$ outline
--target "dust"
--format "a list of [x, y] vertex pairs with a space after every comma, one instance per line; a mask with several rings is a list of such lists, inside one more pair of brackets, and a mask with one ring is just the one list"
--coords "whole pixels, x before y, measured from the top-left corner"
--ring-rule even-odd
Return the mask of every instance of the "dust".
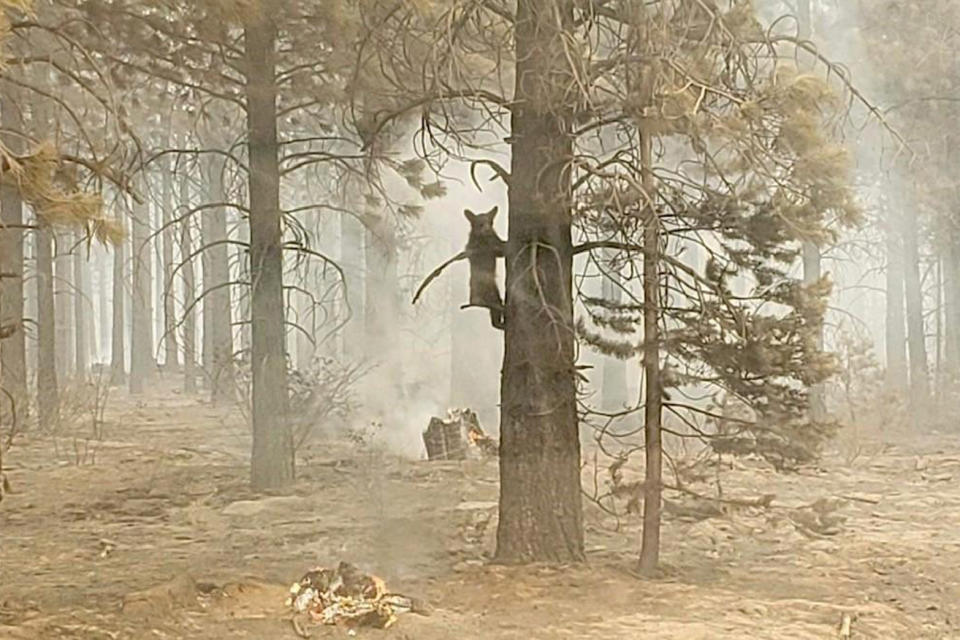
[[[862, 442], [856, 457], [838, 448], [819, 468], [781, 475], [758, 463], [736, 463], [723, 471], [724, 504], [711, 512], [676, 494], [664, 524], [664, 571], [657, 580], [642, 580], [633, 573], [640, 533], [636, 517], [617, 520], [589, 502], [586, 508], [588, 563], [581, 566], [502, 567], [490, 564], [496, 527], [497, 473], [496, 460], [429, 463], [370, 442], [362, 445], [345, 437], [312, 441], [301, 453], [298, 483], [283, 495], [259, 496], [248, 490], [248, 437], [241, 417], [161, 386], [138, 403], [118, 392], [106, 414], [95, 462], [75, 458], [68, 448], [43, 439], [18, 438], [5, 460], [13, 489], [0, 508], [0, 638], [297, 638], [282, 604], [290, 584], [310, 568], [348, 561], [383, 578], [390, 587], [430, 603], [430, 617], [404, 616], [390, 629], [358, 631], [369, 638], [704, 638], [836, 638], [845, 619], [855, 638], [960, 638], [960, 458], [949, 454], [960, 446], [956, 434], [929, 434], [894, 443]], [[313, 637], [342, 637], [343, 631], [312, 629]], [[773, 493], [770, 504], [751, 503], [749, 499]], [[430, 412], [415, 419], [420, 432]]]

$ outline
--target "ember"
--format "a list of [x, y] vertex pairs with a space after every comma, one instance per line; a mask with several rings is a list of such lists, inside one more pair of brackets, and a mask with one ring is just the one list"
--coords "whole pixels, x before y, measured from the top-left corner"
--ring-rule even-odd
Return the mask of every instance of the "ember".
[[364, 626], [385, 629], [395, 622], [399, 614], [410, 612], [425, 613], [423, 606], [413, 599], [397, 594], [388, 593], [384, 582], [378, 577], [361, 573], [353, 564], [341, 562], [336, 569], [317, 568], [308, 572], [296, 583], [291, 586], [286, 605], [298, 613], [307, 613], [314, 622], [330, 625], [340, 625], [351, 628]]
[[435, 417], [431, 418], [428, 428], [422, 433], [429, 460], [461, 460], [489, 456], [496, 456], [498, 452], [498, 444], [496, 439], [486, 434], [480, 425], [477, 414], [469, 409], [456, 409], [449, 411], [446, 419]]

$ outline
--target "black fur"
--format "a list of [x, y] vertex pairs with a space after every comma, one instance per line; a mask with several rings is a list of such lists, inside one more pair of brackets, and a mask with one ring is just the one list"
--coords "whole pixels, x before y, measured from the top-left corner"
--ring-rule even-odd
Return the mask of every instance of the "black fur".
[[496, 233], [493, 224], [499, 208], [495, 206], [489, 211], [481, 215], [465, 209], [464, 214], [471, 226], [466, 251], [470, 267], [470, 298], [469, 305], [488, 308], [490, 312], [491, 323], [495, 328], [503, 329], [505, 325], [504, 306], [497, 281], [497, 259], [504, 257], [505, 243]]

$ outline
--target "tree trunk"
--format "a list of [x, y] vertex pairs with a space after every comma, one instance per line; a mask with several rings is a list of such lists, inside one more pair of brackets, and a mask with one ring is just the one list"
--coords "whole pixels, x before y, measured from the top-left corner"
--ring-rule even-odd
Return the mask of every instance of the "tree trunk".
[[355, 216], [344, 212], [340, 215], [341, 229], [341, 266], [344, 270], [346, 303], [350, 316], [344, 328], [343, 348], [344, 358], [348, 361], [358, 361], [364, 357], [364, 321], [365, 309], [364, 305], [365, 295], [363, 266], [364, 260], [364, 228]]
[[179, 365], [179, 358], [176, 328], [176, 316], [173, 275], [174, 271], [174, 246], [175, 240], [173, 194], [173, 168], [170, 162], [166, 160], [163, 167], [162, 180], [162, 204], [161, 219], [163, 228], [161, 237], [162, 243], [162, 266], [163, 282], [162, 291], [164, 362], [164, 368], [169, 370], [176, 369]]
[[[211, 395], [214, 402], [228, 401], [233, 395], [234, 388], [233, 343], [231, 316], [231, 292], [227, 238], [226, 206], [205, 208], [201, 218], [202, 230], [202, 241], [208, 246], [205, 250], [204, 294], [203, 303], [205, 320], [204, 327], [210, 333], [207, 345]], [[223, 179], [226, 166], [223, 156], [208, 154], [206, 164], [207, 204], [223, 203], [225, 199]]]
[[87, 308], [91, 300], [88, 294], [85, 275], [87, 257], [84, 253], [82, 241], [77, 233], [78, 245], [74, 250], [73, 262], [74, 298], [73, 310], [74, 314], [75, 353], [75, 368], [76, 374], [81, 380], [86, 378], [89, 370], [89, 316]]
[[250, 9], [245, 27], [246, 87], [248, 127], [250, 226], [250, 273], [252, 293], [251, 314], [253, 450], [251, 476], [253, 487], [258, 490], [284, 487], [294, 480], [294, 453], [291, 430], [287, 420], [287, 397], [283, 295], [282, 218], [279, 200], [280, 181], [276, 121], [277, 115], [275, 73], [276, 26], [261, 6]]
[[908, 380], [907, 371], [906, 339], [904, 305], [904, 264], [903, 241], [900, 231], [902, 225], [899, 220], [900, 214], [891, 209], [888, 213], [886, 236], [887, 264], [886, 273], [886, 308], [885, 331], [886, 371], [886, 383], [888, 391], [899, 396], [904, 395]]
[[196, 379], [196, 312], [195, 308], [196, 298], [196, 288], [193, 262], [191, 258], [193, 247], [191, 228], [192, 220], [188, 218], [180, 222], [181, 230], [180, 253], [183, 261], [180, 267], [182, 273], [184, 294], [183, 343], [183, 357], [184, 391], [189, 394], [196, 393], [197, 388]]
[[903, 228], [904, 238], [904, 280], [907, 314], [907, 322], [911, 399], [915, 408], [919, 410], [925, 406], [930, 394], [928, 364], [925, 336], [922, 293], [920, 277], [920, 261], [918, 245], [918, 234], [916, 225], [904, 220]]
[[126, 380], [126, 370], [125, 336], [126, 332], [125, 303], [125, 256], [124, 243], [118, 243], [112, 247], [113, 251], [112, 270], [112, 301], [111, 338], [111, 366], [110, 381], [112, 385], [124, 384]]
[[151, 266], [152, 256], [149, 244], [150, 229], [149, 224], [149, 212], [145, 204], [135, 204], [133, 208], [132, 231], [132, 271], [133, 275], [132, 306], [131, 357], [129, 387], [130, 393], [137, 394], [143, 393], [145, 383], [151, 372], [153, 357], [152, 323], [152, 295]]
[[75, 300], [75, 291], [73, 287], [73, 263], [70, 251], [72, 245], [70, 234], [62, 231], [54, 233], [55, 256], [54, 261], [55, 276], [54, 281], [56, 337], [57, 344], [56, 355], [57, 371], [61, 381], [70, 377], [75, 364], [74, 333], [72, 329], [73, 319], [73, 307]]
[[[2, 229], [3, 226], [17, 227], [23, 224], [23, 203], [16, 185], [4, 181], [0, 186], [0, 328], [9, 328], [10, 333], [0, 342], [0, 387], [14, 398], [16, 405], [13, 412], [20, 423], [28, 413], [26, 350], [26, 333], [24, 329], [24, 231], [19, 228]], [[22, 125], [16, 105], [8, 93], [0, 106], [0, 126], [7, 131], [18, 131]], [[15, 136], [4, 136], [4, 141], [13, 152], [19, 151], [20, 146]], [[11, 424], [12, 430], [21, 430], [21, 424]], [[6, 401], [0, 400], [0, 406], [6, 405]]]
[[[642, 543], [639, 564], [640, 571], [648, 576], [657, 569], [659, 563], [662, 487], [662, 432], [661, 428], [663, 393], [660, 365], [660, 333], [659, 329], [660, 307], [659, 293], [660, 279], [660, 226], [655, 207], [648, 206], [644, 223], [643, 293], [644, 325], [643, 362], [645, 386], [644, 424], [645, 444], [645, 470]], [[641, 160], [644, 188], [649, 195], [655, 192], [651, 170], [652, 160], [652, 142], [649, 135], [644, 134], [641, 143]]]
[[515, 25], [516, 57], [515, 91], [511, 117], [512, 158], [509, 191], [509, 236], [506, 253], [506, 322], [501, 397], [500, 489], [496, 560], [507, 563], [583, 561], [584, 557], [580, 473], [580, 455], [575, 376], [575, 340], [572, 295], [571, 186], [569, 167], [572, 150], [570, 131], [571, 110], [566, 109], [564, 89], [572, 80], [566, 55], [567, 39], [573, 19], [573, 3], [568, 0], [518, 0]]
[[37, 261], [38, 336], [37, 363], [37, 398], [39, 425], [42, 431], [56, 430], [59, 420], [59, 405], [57, 363], [56, 355], [58, 350], [55, 314], [53, 254], [53, 235], [49, 227], [43, 225], [35, 232]]
[[960, 373], [960, 248], [956, 239], [951, 238], [943, 256], [944, 270], [944, 341], [945, 376], [949, 384], [955, 384]]
[[98, 271], [98, 285], [97, 289], [99, 309], [97, 327], [98, 361], [102, 363], [106, 362], [106, 355], [109, 349], [110, 340], [108, 316], [110, 315], [110, 302], [108, 294], [109, 281], [110, 255], [106, 250], [101, 250], [97, 265]]

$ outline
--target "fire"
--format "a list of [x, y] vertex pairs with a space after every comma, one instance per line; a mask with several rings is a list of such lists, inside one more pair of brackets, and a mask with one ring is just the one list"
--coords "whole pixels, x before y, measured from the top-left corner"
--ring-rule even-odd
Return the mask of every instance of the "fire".
[[308, 572], [296, 583], [291, 586], [286, 605], [298, 613], [307, 613], [314, 622], [329, 625], [341, 625], [349, 628], [367, 626], [384, 629], [395, 623], [398, 614], [409, 612], [415, 609], [415, 601], [404, 596], [389, 593], [385, 581], [377, 576], [363, 573], [352, 564], [341, 562], [336, 569], [318, 567]]

